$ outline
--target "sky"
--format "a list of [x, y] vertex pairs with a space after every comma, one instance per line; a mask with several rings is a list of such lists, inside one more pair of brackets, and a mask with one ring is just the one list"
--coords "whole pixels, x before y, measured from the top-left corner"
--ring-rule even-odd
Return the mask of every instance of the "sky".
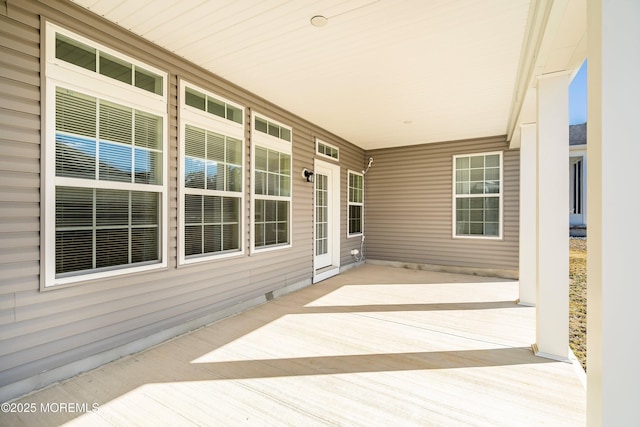
[[587, 122], [587, 61], [585, 61], [571, 83], [569, 89], [569, 125], [580, 124]]

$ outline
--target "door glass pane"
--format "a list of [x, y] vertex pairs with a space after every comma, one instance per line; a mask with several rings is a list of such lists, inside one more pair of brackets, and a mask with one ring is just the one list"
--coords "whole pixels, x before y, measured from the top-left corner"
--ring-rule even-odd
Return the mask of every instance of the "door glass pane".
[[316, 187], [316, 256], [322, 255], [328, 253], [328, 183], [328, 176], [317, 173], [315, 177]]

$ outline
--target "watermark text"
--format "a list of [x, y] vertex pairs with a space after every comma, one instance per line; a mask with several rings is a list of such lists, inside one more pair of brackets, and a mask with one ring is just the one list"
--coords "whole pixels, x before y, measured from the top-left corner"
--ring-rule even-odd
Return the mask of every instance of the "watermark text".
[[100, 404], [96, 402], [42, 402], [38, 403], [32, 402], [7, 402], [0, 404], [0, 411], [4, 413], [82, 413], [97, 412], [99, 408]]

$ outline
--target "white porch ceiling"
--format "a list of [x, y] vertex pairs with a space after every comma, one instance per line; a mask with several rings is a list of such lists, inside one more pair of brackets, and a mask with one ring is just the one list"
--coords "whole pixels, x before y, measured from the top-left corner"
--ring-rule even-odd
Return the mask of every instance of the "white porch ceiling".
[[[513, 114], [523, 49], [527, 35], [531, 0], [269, 0], [72, 0], [80, 5], [291, 112], [365, 149], [408, 145], [507, 134]], [[320, 28], [310, 25], [310, 18], [315, 15], [327, 16], [328, 24]]]

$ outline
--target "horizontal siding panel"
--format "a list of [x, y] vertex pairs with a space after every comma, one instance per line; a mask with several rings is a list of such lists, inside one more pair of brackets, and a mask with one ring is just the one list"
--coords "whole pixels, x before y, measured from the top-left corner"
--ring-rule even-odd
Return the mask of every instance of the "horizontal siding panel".
[[4, 310], [0, 310], [0, 325], [7, 324], [12, 323], [10, 322], [15, 322], [15, 317], [13, 309], [2, 309]]
[[39, 249], [31, 247], [22, 248], [18, 247], [7, 249], [0, 249], [0, 259], [2, 260], [2, 264], [29, 261], [39, 261], [39, 257], [40, 253]]
[[40, 170], [40, 165], [39, 158], [32, 158], [18, 157], [10, 155], [0, 157], [0, 170], [11, 172], [22, 172], [38, 174]]
[[[1, 17], [0, 42], [0, 231], [0, 263], [4, 272], [0, 282], [0, 338], [0, 375], [5, 383], [19, 380], [136, 340], [289, 285], [310, 283], [313, 275], [313, 184], [305, 183], [300, 174], [302, 168], [313, 168], [316, 136], [341, 149], [341, 251], [343, 262], [354, 262], [349, 253], [350, 247], [359, 247], [359, 239], [346, 239], [346, 182], [348, 169], [363, 170], [364, 151], [255, 95], [178, 58], [66, 1], [46, 0], [41, 2], [26, 0], [19, 3], [10, 2], [8, 17]], [[49, 19], [113, 49], [168, 72], [168, 161], [169, 167], [168, 268], [85, 283], [58, 289], [39, 290], [40, 244], [40, 82], [40, 13], [43, 21]], [[249, 175], [251, 160], [247, 155], [245, 162], [245, 255], [177, 267], [178, 235], [178, 76], [246, 107], [247, 118], [253, 110], [293, 127], [292, 248], [249, 254], [251, 232]], [[250, 133], [247, 129], [245, 153], [250, 153]]]
[[27, 289], [37, 289], [39, 284], [38, 280], [39, 268], [39, 262], [28, 261], [30, 262], [25, 262], [9, 263], [2, 265], [2, 276], [0, 279], [0, 293], [9, 293]]
[[[73, 310], [76, 319], [66, 317], [64, 312], [48, 316], [51, 322], [44, 329], [38, 319], [20, 322], [20, 342], [8, 351], [0, 350], [1, 356], [35, 347], [41, 347], [42, 339], [46, 335], [48, 342], [63, 341], [74, 336], [93, 333], [93, 340], [109, 338], [114, 329], [120, 331], [127, 323], [134, 324], [140, 322], [140, 318], [147, 316], [161, 316], [163, 312], [175, 309], [183, 305], [184, 313], [221, 301], [219, 294], [213, 294], [206, 288], [196, 292], [173, 295], [170, 289], [160, 293], [153, 304], [143, 304], [134, 299], [125, 299], [113, 300], [110, 305], [98, 304]], [[43, 357], [37, 353], [43, 350], [33, 351], [32, 359], [25, 362]], [[7, 337], [13, 335], [18, 331], [8, 328]], [[65, 351], [72, 347], [57, 349], [57, 352]], [[19, 321], [19, 312], [16, 310], [16, 317]], [[67, 343], [74, 346], [72, 342]]]
[[22, 248], [33, 247], [37, 248], [39, 243], [39, 233], [6, 233], [0, 241], [0, 250], [5, 250], [15, 248]]
[[[15, 50], [10, 47], [7, 47], [0, 44], [0, 64], [4, 65], [0, 69], [1, 70], [13, 70], [25, 73], [39, 73], [40, 69], [40, 64], [38, 55], [29, 55]], [[0, 72], [1, 77], [9, 77], [2, 72]], [[24, 81], [23, 77], [15, 80], [20, 81]]]
[[40, 143], [40, 132], [39, 128], [23, 128], [15, 127], [10, 125], [6, 125], [1, 128], [2, 130], [2, 139], [9, 140], [16, 142], [20, 142], [38, 144]]
[[[56, 304], [48, 303], [20, 308], [20, 294], [16, 302], [16, 318], [21, 321], [17, 325], [5, 327], [0, 339], [6, 339], [22, 336], [20, 345], [26, 348], [31, 344], [36, 345], [43, 335], [49, 338], [61, 339], [75, 334], [93, 330], [99, 325], [106, 325], [118, 323], [156, 312], [160, 313], [173, 306], [192, 303], [191, 310], [235, 297], [240, 293], [251, 294], [246, 289], [250, 283], [250, 272], [245, 272], [244, 278], [240, 276], [232, 282], [210, 280], [200, 283], [190, 283], [187, 289], [167, 288], [154, 292], [154, 304], [145, 304], [134, 295], [128, 296], [123, 292], [116, 298], [112, 298], [109, 303], [104, 303], [104, 295], [94, 295], [91, 299], [81, 298], [58, 300]], [[39, 319], [44, 314], [49, 320], [45, 330]], [[36, 313], [32, 311], [45, 309], [46, 313]], [[72, 317], [66, 314], [71, 311]], [[21, 318], [31, 317], [27, 320]], [[64, 329], [59, 327], [65, 325]]]
[[[40, 94], [38, 86], [25, 83], [19, 82], [5, 78], [0, 78], [0, 98], [4, 100], [2, 105], [9, 109], [7, 106], [11, 100], [21, 101], [30, 105], [39, 107]], [[34, 114], [39, 114], [39, 109], [34, 112]]]
[[6, 80], [15, 81], [20, 83], [32, 85], [37, 86], [40, 82], [40, 78], [39, 71], [32, 69], [17, 68], [13, 65], [2, 62], [2, 53], [0, 48], [0, 77]]
[[[241, 262], [228, 261], [222, 264], [216, 263], [209, 263], [205, 266], [190, 266], [174, 271], [171, 280], [160, 280], [167, 272], [153, 272], [143, 275], [145, 281], [133, 285], [111, 282], [102, 287], [80, 286], [70, 287], [49, 292], [28, 292], [17, 294], [16, 299], [16, 307], [22, 307], [39, 306], [32, 316], [27, 315], [28, 311], [21, 312], [21, 316], [25, 319], [35, 318], [44, 315], [59, 313], [64, 311], [123, 298], [141, 301], [143, 296], [151, 294], [155, 297], [168, 289], [173, 289], [175, 295], [206, 288], [226, 286], [230, 283], [238, 283], [244, 275], [249, 273]], [[234, 278], [231, 282], [228, 277]]]
[[31, 2], [11, 1], [7, 1], [7, 17], [20, 24], [35, 29], [39, 29], [40, 25], [40, 20], [36, 10], [38, 9], [32, 6]]
[[[13, 102], [7, 101], [2, 104], [4, 111], [0, 112], [0, 126], [5, 125], [33, 129], [40, 129], [40, 123], [39, 110], [34, 113], [26, 113], [16, 108], [24, 106], [17, 102]], [[34, 103], [28, 103], [27, 106], [33, 107]]]
[[[392, 149], [374, 150], [366, 154], [374, 157], [373, 167], [367, 175], [365, 188], [366, 212], [365, 228], [367, 236], [366, 243], [367, 257], [371, 259], [462, 267], [486, 268], [518, 270], [518, 190], [519, 158], [518, 152], [507, 150], [504, 138], [485, 138], [487, 139], [430, 144]], [[503, 151], [504, 185], [503, 240], [452, 238], [453, 183], [453, 156], [457, 154], [470, 154], [491, 151]]]
[[33, 231], [38, 232], [40, 229], [40, 218], [3, 218], [0, 222], [0, 233], [21, 233]]
[[[13, 111], [39, 116], [40, 108], [39, 103], [29, 100], [22, 98], [12, 98], [4, 97], [0, 92], [0, 103], [5, 107]], [[0, 139], [0, 144], [4, 140], [6, 140], [3, 135], [2, 139]]]
[[[39, 204], [33, 203], [4, 203], [0, 205], [0, 217], [16, 218], [17, 217], [35, 217], [39, 216], [40, 212]], [[2, 239], [2, 243], [0, 243], [0, 247], [6, 246], [5, 239]]]
[[[40, 41], [39, 34], [33, 30], [33, 27], [18, 20], [6, 16], [0, 15], [0, 33], [10, 40], [5, 46], [10, 46], [16, 43], [20, 43], [21, 46], [30, 45], [38, 46]], [[36, 51], [32, 54], [37, 57], [40, 53]], [[34, 15], [36, 22], [38, 22], [37, 15]]]
[[[27, 143], [23, 143], [11, 141], [4, 139], [0, 139], [0, 156], [5, 157], [11, 156], [15, 157], [31, 159], [40, 159], [40, 149], [39, 145]], [[39, 173], [39, 169], [37, 172]]]
[[[37, 270], [38, 269], [30, 268], [33, 264], [31, 263], [16, 263], [12, 264], [7, 264], [7, 266], [3, 266], [3, 278], [0, 278], [0, 295], [9, 295], [20, 292], [35, 290], [39, 289], [39, 280], [36, 274]], [[16, 269], [25, 269], [25, 267], [19, 264], [29, 264], [29, 268], [26, 273], [21, 275], [14, 272], [10, 275], [5, 276], [5, 271], [10, 271], [9, 267], [13, 267]]]
[[27, 189], [23, 188], [0, 186], [0, 203], [7, 202], [18, 202], [39, 203], [40, 196], [38, 189], [29, 188]]
[[[39, 56], [39, 40], [28, 40], [32, 37], [22, 38], [20, 33], [11, 33], [10, 31], [16, 29], [9, 25], [8, 24], [6, 19], [0, 19], [0, 45], [24, 54], [30, 55], [35, 57]], [[28, 36], [30, 33], [23, 33], [22, 36]]]
[[18, 172], [12, 171], [6, 171], [0, 170], [0, 181], [2, 184], [0, 187], [9, 187], [32, 188], [39, 188], [40, 178], [39, 174]]
[[[500, 240], [492, 243], [494, 244], [489, 244], [472, 241], [460, 242], [456, 240], [434, 239], [432, 248], [428, 249], [424, 249], [424, 244], [418, 240], [405, 240], [405, 244], [388, 244], [384, 252], [400, 254], [408, 250], [420, 251], [419, 255], [426, 253], [435, 254], [439, 257], [444, 259], [454, 257], [464, 257], [460, 252], [459, 245], [463, 243], [475, 250], [487, 250], [491, 251], [492, 255], [509, 255], [513, 252], [508, 249], [502, 249]], [[417, 259], [414, 255], [413, 259]]]
[[4, 295], [0, 294], [0, 310], [8, 310], [8, 309], [12, 310], [15, 306], [15, 294], [6, 294]]

